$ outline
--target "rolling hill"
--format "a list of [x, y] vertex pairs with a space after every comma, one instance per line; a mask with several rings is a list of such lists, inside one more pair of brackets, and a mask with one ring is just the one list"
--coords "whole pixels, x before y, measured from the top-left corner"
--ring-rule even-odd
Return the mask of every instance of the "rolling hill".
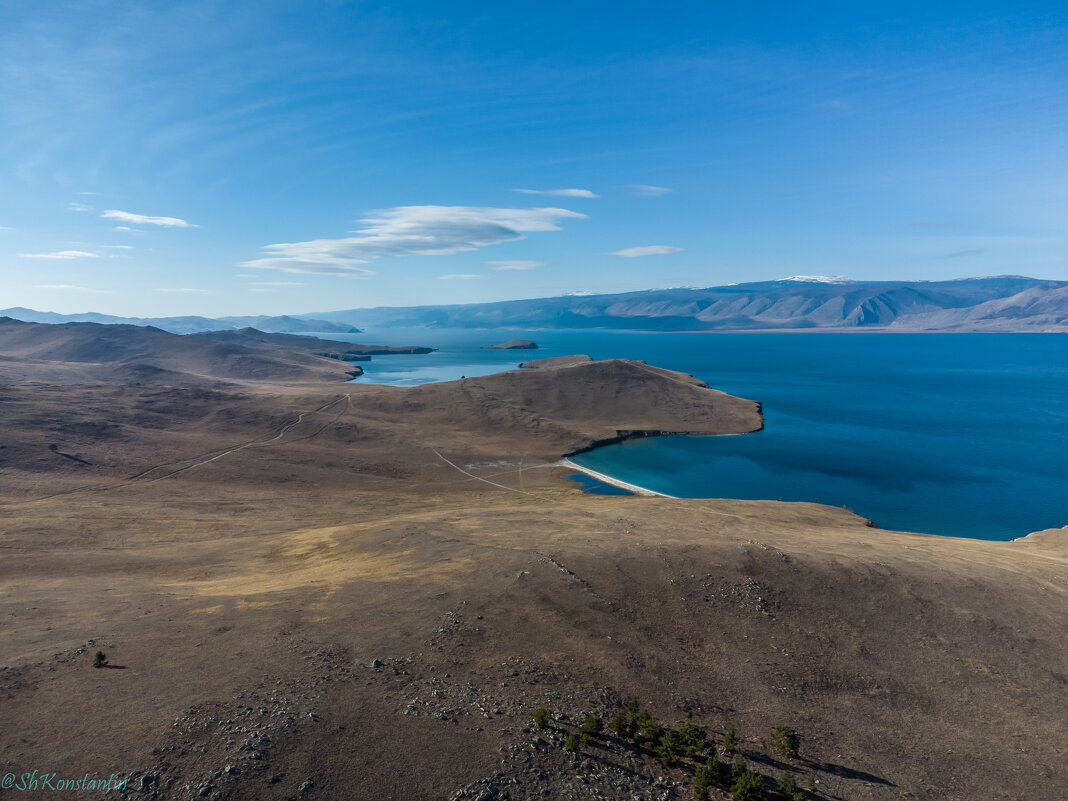
[[7, 384], [30, 383], [140, 383], [176, 386], [213, 386], [238, 382], [274, 382], [313, 383], [344, 380], [361, 372], [360, 368], [297, 349], [255, 347], [197, 337], [176, 335], [153, 327], [88, 323], [47, 324], [31, 323], [0, 317], [0, 381]]

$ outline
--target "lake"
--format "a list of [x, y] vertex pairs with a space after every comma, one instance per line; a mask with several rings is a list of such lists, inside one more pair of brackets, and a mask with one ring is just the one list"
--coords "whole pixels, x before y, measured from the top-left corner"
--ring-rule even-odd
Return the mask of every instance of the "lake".
[[[427, 345], [441, 349], [433, 354], [374, 357], [358, 381], [407, 385], [482, 375], [513, 368], [520, 361], [579, 352], [598, 358], [632, 358], [695, 375], [716, 388], [764, 403], [765, 431], [743, 436], [717, 437], [673, 436], [630, 441], [573, 457], [579, 465], [673, 496], [815, 501], [850, 508], [882, 527], [944, 535], [1006, 540], [1040, 529], [1068, 525], [1068, 334], [900, 334], [802, 333], [788, 334], [650, 333], [623, 331], [507, 331], [390, 328], [330, 337], [354, 342]], [[486, 351], [479, 347], [514, 338], [530, 338], [542, 347], [536, 351]]]

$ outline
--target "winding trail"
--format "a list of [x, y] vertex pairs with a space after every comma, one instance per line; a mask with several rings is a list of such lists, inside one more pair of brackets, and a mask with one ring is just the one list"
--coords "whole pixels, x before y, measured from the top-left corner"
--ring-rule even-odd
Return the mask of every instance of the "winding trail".
[[[6, 503], [1, 506], [7, 508], [44, 501], [59, 497], [86, 492], [105, 492], [125, 487], [135, 482], [152, 483], [163, 480], [203, 465], [208, 464], [232, 453], [251, 448], [265, 446], [280, 440], [309, 416], [323, 412], [342, 401], [346, 401], [346, 406], [332, 419], [320, 426], [309, 435], [293, 439], [288, 442], [295, 442], [313, 438], [331, 425], [335, 424], [344, 414], [352, 408], [351, 395], [345, 394], [314, 409], [298, 413], [296, 418], [282, 425], [273, 436], [248, 441], [220, 451], [214, 450], [190, 457], [153, 466], [117, 482], [101, 486], [88, 485], [38, 497]], [[191, 459], [199, 460], [157, 477], [145, 480], [146, 476], [154, 471], [187, 461]]]
[[461, 473], [471, 478], [511, 492], [514, 492], [532, 497], [539, 497], [533, 493], [503, 485], [475, 475], [465, 470], [443, 456], [435, 447], [427, 445], [442, 461], [443, 461]]

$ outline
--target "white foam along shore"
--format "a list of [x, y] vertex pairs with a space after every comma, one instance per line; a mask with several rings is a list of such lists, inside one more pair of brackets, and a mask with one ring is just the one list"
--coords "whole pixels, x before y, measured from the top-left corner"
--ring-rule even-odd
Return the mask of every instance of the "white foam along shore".
[[559, 464], [587, 475], [604, 483], [627, 490], [637, 495], [668, 498], [676, 498], [676, 497], [645, 488], [584, 467], [564, 457]]

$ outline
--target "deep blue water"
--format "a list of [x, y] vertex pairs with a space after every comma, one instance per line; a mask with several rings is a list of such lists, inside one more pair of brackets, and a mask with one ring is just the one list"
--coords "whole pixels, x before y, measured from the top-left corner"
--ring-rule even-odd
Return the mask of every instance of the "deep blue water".
[[[382, 329], [334, 338], [389, 344], [423, 344], [441, 348], [436, 354], [381, 357], [360, 364], [368, 373], [358, 381], [408, 384], [486, 374], [513, 367], [521, 360], [582, 352], [595, 358], [626, 357], [693, 374], [724, 391], [763, 402], [766, 429], [756, 434], [727, 437], [665, 437], [628, 442], [577, 456], [575, 462], [633, 483], [676, 496], [814, 501], [847, 507], [887, 528], [990, 539], [1012, 539], [1038, 529], [1068, 525], [1068, 336], [1029, 334], [662, 334], [610, 331], [487, 331], [420, 329]], [[538, 351], [482, 351], [478, 347], [513, 338], [531, 338], [543, 347]]]

